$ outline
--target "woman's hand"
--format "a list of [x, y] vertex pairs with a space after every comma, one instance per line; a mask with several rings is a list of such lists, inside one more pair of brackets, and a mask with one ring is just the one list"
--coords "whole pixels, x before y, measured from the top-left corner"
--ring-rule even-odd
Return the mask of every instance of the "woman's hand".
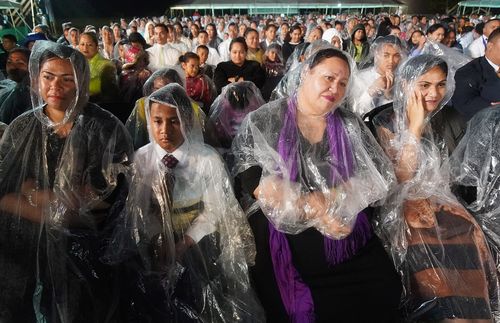
[[391, 91], [394, 84], [394, 73], [393, 75], [392, 71], [387, 71], [385, 75], [386, 83], [386, 85], [384, 91], [384, 95], [386, 99], [391, 99], [392, 95]]
[[413, 133], [419, 140], [424, 127], [425, 114], [426, 116], [425, 109], [423, 94], [418, 90], [413, 93], [410, 96], [407, 103], [407, 116], [409, 124], [409, 130]]

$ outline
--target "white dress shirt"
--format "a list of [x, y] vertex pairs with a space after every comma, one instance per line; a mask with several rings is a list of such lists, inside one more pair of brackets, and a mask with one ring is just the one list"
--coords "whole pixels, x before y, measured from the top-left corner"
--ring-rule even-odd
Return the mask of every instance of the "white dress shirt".
[[225, 40], [219, 45], [218, 52], [220, 56], [221, 60], [222, 61], [229, 61], [230, 59], [230, 44], [232, 40], [232, 39], [229, 38]]
[[477, 58], [483, 56], [484, 56], [486, 47], [487, 39], [484, 35], [482, 35], [472, 42], [469, 46], [465, 52], [471, 57], [473, 58]]
[[162, 45], [156, 44], [146, 50], [148, 52], [150, 61], [149, 68], [154, 71], [163, 68], [177, 64], [181, 52], [174, 48], [168, 44]]
[[191, 145], [186, 142], [171, 153], [178, 161], [176, 167], [170, 170], [160, 161], [168, 153], [155, 143], [150, 143], [136, 151], [134, 161], [137, 166], [138, 176], [150, 179], [150, 184], [158, 181], [157, 177], [165, 172], [172, 171], [175, 178], [175, 183], [173, 191], [173, 208], [176, 209], [188, 207], [203, 202], [203, 208], [184, 234], [188, 235], [197, 243], [205, 236], [216, 231], [220, 215], [225, 213], [220, 211], [223, 206], [221, 202], [227, 199], [221, 197], [225, 192], [223, 185], [224, 179], [228, 180], [222, 160], [214, 150], [203, 144]]

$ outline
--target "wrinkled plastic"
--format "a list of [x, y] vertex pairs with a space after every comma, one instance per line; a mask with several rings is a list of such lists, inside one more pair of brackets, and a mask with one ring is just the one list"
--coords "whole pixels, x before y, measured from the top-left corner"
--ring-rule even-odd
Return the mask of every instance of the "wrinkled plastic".
[[411, 130], [408, 116], [412, 115], [408, 103], [416, 91], [425, 91], [425, 83], [420, 82], [420, 77], [438, 66], [443, 66], [444, 60], [436, 56], [424, 54], [410, 59], [401, 66], [395, 85], [393, 110], [385, 110], [375, 118], [379, 141], [393, 163], [399, 183], [382, 206], [376, 230], [384, 241], [402, 278], [405, 289], [403, 304], [408, 319], [417, 321], [453, 319], [498, 319], [498, 281], [494, 264], [483, 234], [477, 222], [456, 199], [449, 189], [449, 172], [443, 165], [448, 153], [442, 139], [433, 132], [430, 121], [449, 99], [454, 90], [453, 74], [448, 70], [444, 95], [433, 111], [422, 114], [423, 129], [419, 137]]
[[[172, 83], [156, 91], [148, 97], [145, 108], [149, 129], [151, 105], [157, 103], [176, 109], [185, 142], [171, 153], [181, 152], [176, 168], [167, 168], [161, 161], [166, 151], [156, 144], [150, 132], [151, 142], [137, 151], [134, 160], [134, 174], [127, 204], [124, 230], [118, 230], [114, 238], [115, 250], [122, 250], [121, 255], [139, 254], [142, 263], [136, 289], [142, 291], [143, 300], [135, 303], [143, 305], [136, 308], [142, 323], [159, 317], [161, 322], [183, 322], [187, 321], [212, 322], [264, 322], [261, 308], [251, 288], [248, 273], [248, 265], [253, 263], [255, 256], [255, 247], [250, 229], [243, 212], [235, 198], [230, 181], [222, 160], [216, 151], [204, 144], [200, 124], [194, 114], [190, 100], [183, 88]], [[193, 245], [184, 249], [186, 236], [193, 240]]]
[[232, 83], [224, 87], [221, 93], [216, 99], [212, 105], [209, 113], [209, 117], [215, 128], [216, 134], [222, 147], [230, 149], [232, 140], [237, 133], [243, 120], [248, 113], [257, 109], [265, 103], [259, 90], [253, 82], [244, 81], [242, 82]]
[[[370, 47], [369, 55], [358, 66], [359, 70], [354, 77], [353, 94], [351, 98], [353, 111], [361, 116], [379, 106], [392, 102], [393, 88], [394, 81], [398, 66], [406, 60], [407, 54], [400, 39], [392, 35], [382, 37], [378, 37]], [[391, 56], [387, 59], [383, 56], [387, 55], [384, 50], [389, 46], [399, 54], [400, 60], [397, 65]], [[378, 79], [382, 80], [383, 86], [377, 86]], [[388, 71], [382, 76], [380, 70], [386, 70]]]
[[[9, 125], [0, 143], [0, 224], [0, 322], [59, 322], [66, 323], [78, 321], [99, 322], [108, 319], [118, 319], [117, 307], [120, 282], [116, 267], [109, 266], [101, 261], [114, 220], [122, 204], [121, 196], [127, 190], [124, 178], [131, 158], [132, 145], [124, 127], [114, 116], [95, 105], [88, 103], [89, 70], [85, 56], [72, 48], [49, 41], [36, 41], [30, 60], [31, 82], [33, 89], [33, 110], [20, 116]], [[63, 122], [55, 124], [44, 113], [45, 104], [38, 91], [41, 65], [40, 57], [49, 52], [69, 61], [73, 68], [77, 93], [65, 113]], [[66, 133], [56, 131], [63, 123], [72, 125]]]
[[323, 40], [318, 40], [312, 43], [303, 43], [298, 45], [288, 60], [286, 64], [285, 74], [276, 87], [272, 92], [270, 100], [271, 101], [287, 97], [296, 91], [300, 83], [300, 79], [303, 68], [303, 62], [320, 50], [328, 48], [334, 48], [331, 44]]
[[[254, 166], [258, 166], [263, 170], [259, 185], [254, 195], [259, 197], [248, 212], [252, 212], [253, 208], [259, 207], [278, 231], [293, 234], [297, 234], [313, 226], [324, 235], [334, 239], [342, 239], [349, 235], [359, 212], [378, 200], [384, 198], [394, 180], [392, 168], [386, 157], [360, 119], [350, 112], [336, 106], [325, 116], [328, 125], [325, 136], [330, 140], [325, 140], [320, 144], [311, 144], [302, 137], [298, 127], [288, 128], [285, 123], [294, 122], [297, 111], [297, 96], [290, 97], [271, 102], [248, 115], [234, 140], [232, 149], [236, 164], [232, 171], [235, 176]], [[306, 78], [310, 64], [320, 51], [311, 56], [303, 65], [301, 75]], [[320, 216], [316, 214], [315, 201], [320, 201], [326, 211]], [[290, 158], [285, 160], [282, 156], [284, 150], [284, 154], [290, 153]], [[296, 142], [295, 146], [287, 147], [292, 141]], [[338, 51], [330, 46], [329, 50]], [[339, 142], [338, 146], [332, 143]]]
[[500, 111], [499, 106], [485, 109], [479, 113], [468, 123], [467, 132], [451, 156], [450, 161], [451, 178], [453, 182], [467, 188], [476, 188], [475, 199], [465, 202], [467, 207], [481, 226], [487, 238], [496, 263], [497, 271], [500, 272], [500, 181]]

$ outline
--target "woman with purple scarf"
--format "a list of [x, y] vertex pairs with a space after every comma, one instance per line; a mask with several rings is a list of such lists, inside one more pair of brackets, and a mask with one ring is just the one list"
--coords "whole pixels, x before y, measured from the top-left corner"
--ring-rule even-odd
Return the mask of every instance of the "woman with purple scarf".
[[398, 306], [401, 294], [400, 280], [381, 243], [372, 231], [370, 206], [385, 196], [395, 179], [391, 164], [360, 119], [347, 110], [340, 107], [349, 92], [353, 62], [346, 54], [332, 47], [320, 50], [304, 61], [298, 88], [289, 92], [290, 97], [268, 103], [247, 116], [233, 142], [235, 184], [249, 215], [249, 221], [255, 236], [257, 250], [256, 265], [250, 269], [254, 285], [266, 312], [268, 322], [396, 322], [400, 320]]

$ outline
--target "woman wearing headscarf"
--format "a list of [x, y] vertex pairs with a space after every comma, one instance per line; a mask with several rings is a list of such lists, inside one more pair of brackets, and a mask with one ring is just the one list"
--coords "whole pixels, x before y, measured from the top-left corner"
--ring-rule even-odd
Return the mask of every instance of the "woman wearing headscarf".
[[8, 127], [0, 144], [0, 228], [0, 287], [2, 291], [0, 298], [0, 320], [7, 322], [106, 322], [117, 319], [116, 307], [117, 303], [118, 283], [115, 270], [101, 261], [101, 253], [107, 244], [108, 233], [116, 214], [120, 209], [125, 188], [122, 174], [126, 173], [132, 152], [132, 145], [123, 125], [109, 113], [88, 101], [90, 76], [86, 58], [79, 52], [67, 46], [47, 41], [38, 41], [33, 48], [29, 66], [31, 79], [33, 110], [17, 118]]
[[252, 264], [255, 256], [255, 247], [252, 235], [244, 214], [234, 196], [229, 178], [222, 160], [215, 150], [204, 144], [201, 126], [193, 111], [190, 98], [179, 84], [171, 83], [154, 92], [147, 98], [145, 106], [150, 142], [136, 152], [134, 159], [134, 175], [127, 205], [127, 227], [143, 261], [143, 275], [150, 280], [156, 278], [156, 288], [164, 288], [163, 303], [154, 297], [147, 306], [154, 309], [143, 313], [148, 319], [142, 318], [141, 322], [263, 322], [262, 310], [250, 285], [247, 263]]
[[448, 170], [441, 167], [448, 154], [446, 139], [434, 127], [432, 119], [449, 99], [453, 91], [453, 77], [446, 62], [438, 56], [423, 54], [409, 60], [401, 66], [395, 85], [393, 112], [386, 110], [375, 118], [379, 140], [393, 163], [399, 184], [383, 206], [379, 224], [380, 234], [386, 240], [396, 266], [402, 276], [405, 287], [404, 306], [408, 320], [416, 321], [473, 320], [480, 322], [490, 322], [498, 312], [498, 281], [493, 261], [481, 229], [473, 218], [456, 199], [449, 189]]
[[399, 279], [379, 240], [372, 232], [369, 205], [384, 197], [394, 180], [390, 163], [361, 121], [350, 112], [340, 107], [348, 92], [353, 64], [345, 53], [331, 47], [314, 52], [304, 63], [300, 75], [300, 87], [289, 90], [290, 96], [267, 104], [247, 116], [233, 142], [235, 186], [244, 206], [251, 205], [247, 211], [256, 242], [257, 254], [255, 266], [251, 267], [251, 274], [269, 322], [294, 322], [373, 321], [398, 322], [398, 306], [401, 290]]
[[466, 134], [453, 153], [450, 160], [451, 177], [453, 184], [460, 185], [459, 196], [481, 226], [489, 244], [498, 272], [500, 272], [500, 186], [500, 170], [497, 162], [500, 158], [500, 109], [496, 108], [482, 110], [474, 116], [468, 124]]

